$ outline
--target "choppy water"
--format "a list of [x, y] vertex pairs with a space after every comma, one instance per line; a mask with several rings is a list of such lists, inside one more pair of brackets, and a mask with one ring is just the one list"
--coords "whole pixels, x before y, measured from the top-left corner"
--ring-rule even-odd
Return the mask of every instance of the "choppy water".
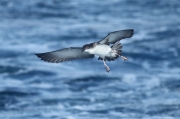
[[[179, 119], [180, 117], [180, 4], [179, 0], [111, 0], [105, 0], [101, 1], [93, 0], [24, 0], [1, 0], [0, 3], [0, 119]], [[108, 32], [128, 28], [135, 28], [135, 35], [130, 39], [122, 40], [123, 48], [123, 54], [129, 58], [129, 61], [125, 62], [120, 59], [107, 63], [111, 69], [111, 73], [106, 73], [103, 63], [96, 58], [85, 60], [80, 60], [56, 64], [46, 63], [38, 59], [34, 54], [35, 53], [50, 51], [73, 46], [81, 46], [86, 43], [90, 43], [102, 39]]]

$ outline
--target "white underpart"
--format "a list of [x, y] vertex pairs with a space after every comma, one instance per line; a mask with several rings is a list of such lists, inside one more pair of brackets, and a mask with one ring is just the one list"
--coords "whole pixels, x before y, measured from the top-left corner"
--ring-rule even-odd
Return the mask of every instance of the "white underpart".
[[116, 53], [111, 49], [112, 48], [107, 45], [102, 44], [95, 46], [95, 47], [90, 49], [86, 49], [85, 52], [89, 52], [88, 53], [96, 55], [104, 59], [106, 57], [115, 57], [116, 55]]

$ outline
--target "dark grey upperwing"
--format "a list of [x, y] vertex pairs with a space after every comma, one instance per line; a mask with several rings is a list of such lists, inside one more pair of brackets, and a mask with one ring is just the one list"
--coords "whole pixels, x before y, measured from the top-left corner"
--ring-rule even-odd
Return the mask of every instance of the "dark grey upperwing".
[[121, 39], [128, 38], [132, 37], [134, 33], [134, 30], [132, 29], [128, 29], [124, 30], [121, 30], [109, 33], [106, 37], [99, 41], [98, 43], [103, 44], [107, 44], [107, 45], [116, 43], [117, 42], [121, 40]]
[[65, 48], [60, 50], [49, 52], [37, 54], [34, 55], [38, 55], [36, 56], [42, 59], [40, 60], [43, 60], [47, 62], [57, 63], [71, 60], [86, 58], [92, 58], [95, 56], [86, 52], [82, 52], [81, 53], [82, 49], [81, 47], [71, 47], [69, 48]]

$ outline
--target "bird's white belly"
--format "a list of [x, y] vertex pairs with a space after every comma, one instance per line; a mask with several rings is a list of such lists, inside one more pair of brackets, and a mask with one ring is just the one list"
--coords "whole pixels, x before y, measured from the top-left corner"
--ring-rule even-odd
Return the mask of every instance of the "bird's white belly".
[[111, 48], [107, 45], [98, 45], [94, 47], [95, 48], [84, 50], [87, 52], [91, 54], [97, 55], [102, 58], [109, 57], [115, 57], [115, 54], [113, 53]]

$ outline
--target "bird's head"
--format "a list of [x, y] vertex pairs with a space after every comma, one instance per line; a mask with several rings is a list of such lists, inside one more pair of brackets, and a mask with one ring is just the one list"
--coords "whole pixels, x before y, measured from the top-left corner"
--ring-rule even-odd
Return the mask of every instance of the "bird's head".
[[84, 45], [81, 52], [83, 52], [87, 50], [88, 48], [89, 50], [88, 44], [86, 45]]
[[80, 52], [88, 51], [86, 50], [90, 49], [94, 47], [94, 43], [90, 43], [92, 44], [87, 44], [82, 47], [82, 51]]

